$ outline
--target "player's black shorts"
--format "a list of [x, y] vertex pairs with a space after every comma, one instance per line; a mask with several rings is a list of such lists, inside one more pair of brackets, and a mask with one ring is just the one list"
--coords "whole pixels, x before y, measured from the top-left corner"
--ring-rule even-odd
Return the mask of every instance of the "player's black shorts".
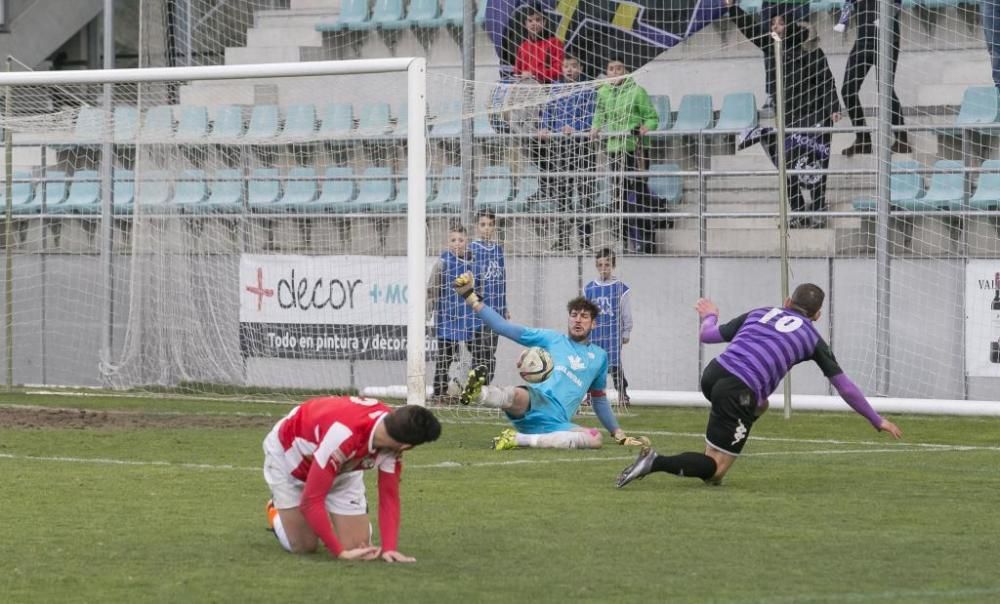
[[710, 446], [733, 455], [740, 455], [756, 417], [756, 396], [740, 379], [720, 365], [716, 360], [712, 360], [702, 373], [701, 388], [704, 395], [711, 403], [711, 411], [706, 431], [706, 441]]

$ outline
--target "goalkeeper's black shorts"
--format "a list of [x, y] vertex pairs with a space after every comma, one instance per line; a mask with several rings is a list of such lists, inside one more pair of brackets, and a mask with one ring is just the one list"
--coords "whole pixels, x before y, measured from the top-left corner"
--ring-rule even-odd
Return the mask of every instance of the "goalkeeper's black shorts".
[[711, 411], [706, 431], [706, 441], [709, 446], [733, 455], [740, 455], [756, 417], [756, 397], [746, 384], [736, 376], [720, 365], [716, 360], [712, 360], [704, 370], [701, 381], [701, 388], [704, 395], [711, 403]]

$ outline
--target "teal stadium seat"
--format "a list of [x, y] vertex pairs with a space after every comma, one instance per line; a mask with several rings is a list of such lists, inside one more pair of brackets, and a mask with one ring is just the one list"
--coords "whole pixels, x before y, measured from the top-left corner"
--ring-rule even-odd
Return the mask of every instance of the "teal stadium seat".
[[359, 119], [358, 133], [367, 136], [381, 136], [389, 133], [392, 128], [390, 121], [390, 111], [389, 104], [384, 102], [373, 102], [364, 106], [361, 112]]
[[372, 24], [379, 29], [386, 30], [397, 30], [406, 28], [410, 25], [404, 17], [404, 9], [402, 0], [376, 0], [371, 21]]
[[197, 142], [202, 141], [207, 138], [209, 129], [208, 113], [206, 108], [201, 106], [185, 105], [180, 106], [176, 135], [176, 139], [183, 142]]
[[404, 102], [400, 105], [396, 114], [396, 124], [393, 133], [394, 137], [406, 137], [408, 128], [408, 104]]
[[76, 143], [96, 143], [103, 141], [105, 130], [105, 112], [97, 107], [84, 106], [80, 110], [77, 116], [74, 138]]
[[515, 198], [509, 205], [510, 210], [516, 212], [545, 212], [552, 211], [555, 207], [553, 201], [534, 198], [540, 192], [540, 184], [538, 172], [534, 170], [521, 173], [517, 183], [517, 192]]
[[395, 187], [391, 167], [370, 167], [363, 171], [364, 179], [360, 181], [358, 197], [355, 202], [363, 212], [383, 212], [394, 211], [390, 205], [395, 199]]
[[332, 103], [326, 105], [323, 109], [320, 122], [319, 134], [325, 138], [342, 138], [351, 136], [354, 128], [354, 124], [353, 109], [352, 105], [343, 103]]
[[193, 207], [202, 203], [208, 198], [208, 189], [206, 175], [203, 170], [191, 169], [183, 171], [176, 183], [172, 201], [172, 205], [182, 212], [194, 212]]
[[277, 138], [280, 129], [279, 108], [275, 105], [265, 104], [267, 105], [255, 105], [252, 110], [249, 124], [244, 136], [245, 140], [256, 142], [270, 142]]
[[462, 27], [464, 19], [464, 0], [444, 0], [441, 15], [437, 26], [441, 26]]
[[959, 114], [956, 119], [956, 126], [973, 126], [995, 124], [1000, 120], [1000, 90], [993, 86], [985, 86], [981, 87], [970, 87], [965, 90]]
[[981, 168], [985, 171], [980, 173], [978, 182], [974, 193], [970, 198], [969, 203], [972, 208], [978, 210], [994, 210], [1000, 208], [1000, 160], [988, 160], [983, 162]]
[[426, 206], [427, 214], [453, 213], [458, 212], [461, 206], [462, 193], [461, 174], [461, 168], [457, 166], [449, 166], [444, 168], [436, 179], [437, 189], [433, 197], [429, 196]]
[[118, 143], [134, 143], [138, 134], [139, 124], [139, 113], [137, 108], [133, 106], [120, 106], [114, 108], [114, 122], [113, 131], [114, 141]]
[[921, 210], [961, 210], [965, 200], [963, 162], [954, 160], [940, 160], [935, 162], [930, 184], [924, 196], [916, 200], [911, 207], [900, 204], [904, 209]]
[[739, 0], [739, 4], [740, 8], [748, 13], [754, 14], [759, 13], [762, 9], [763, 0]]
[[[922, 174], [912, 171], [921, 169], [921, 164], [915, 160], [900, 160], [892, 163], [892, 171], [890, 177], [890, 204], [897, 207], [916, 206], [916, 200], [924, 195]], [[873, 211], [877, 209], [877, 200], [870, 197], [856, 198], [853, 202], [854, 209], [860, 211]]]
[[758, 126], [758, 115], [755, 96], [750, 92], [739, 92], [725, 95], [718, 122], [714, 127], [714, 130], [721, 130], [738, 131]]
[[167, 142], [174, 139], [174, 131], [173, 108], [167, 105], [163, 105], [153, 107], [146, 112], [141, 131], [141, 138], [145, 141], [150, 142], [163, 141]]
[[493, 127], [488, 114], [484, 113], [477, 113], [474, 118], [473, 128], [474, 136], [477, 138], [493, 138], [497, 136], [497, 133]]
[[435, 121], [430, 130], [430, 138], [455, 138], [461, 135], [462, 125], [462, 101], [452, 101], [440, 108], [435, 117]]
[[68, 175], [63, 171], [50, 170], [46, 172], [43, 193], [45, 207], [44, 210], [47, 213], [51, 212], [53, 208], [62, 204], [68, 196], [69, 187], [69, 183], [66, 179]]
[[[30, 171], [13, 171], [12, 194], [12, 212], [19, 215], [36, 214], [40, 212], [41, 208], [41, 200], [35, 197], [32, 180], [32, 175]], [[6, 203], [5, 189], [5, 185], [0, 188], [0, 207], [5, 207]]]
[[305, 212], [309, 211], [309, 205], [317, 196], [318, 186], [315, 169], [310, 167], [295, 167], [288, 172], [283, 194], [276, 202], [269, 207], [271, 211]]
[[134, 172], [131, 170], [115, 170], [113, 184], [113, 213], [118, 214], [131, 213], [135, 199], [135, 187]]
[[713, 114], [712, 95], [700, 94], [690, 94], [683, 97], [679, 108], [676, 122], [673, 129], [677, 131], [693, 131], [707, 129], [712, 126]]
[[670, 130], [673, 124], [672, 110], [669, 96], [665, 95], [651, 95], [650, 99], [658, 115], [658, 121], [657, 132]]
[[[475, 15], [474, 20], [476, 26], [483, 27], [485, 22], [485, 17], [487, 6], [487, 0], [478, 0], [478, 9]], [[473, 0], [469, 0], [470, 2]]]
[[315, 25], [316, 30], [322, 32], [338, 32], [348, 30], [350, 25], [354, 24], [365, 23], [369, 22], [369, 4], [368, 0], [342, 0], [340, 4], [340, 13], [337, 20], [329, 22], [322, 22]]
[[65, 201], [50, 208], [50, 213], [57, 214], [93, 214], [99, 212], [100, 188], [100, 176], [98, 172], [93, 170], [77, 170], [72, 176], [69, 186], [69, 194]]
[[281, 194], [281, 187], [279, 177], [279, 170], [275, 168], [257, 168], [252, 171], [248, 185], [248, 206], [251, 211], [268, 212], [272, 210], [272, 206], [279, 198]]
[[244, 178], [242, 172], [237, 169], [223, 169], [216, 172], [212, 182], [209, 197], [204, 203], [196, 205], [192, 209], [201, 212], [226, 213], [239, 213], [243, 212], [244, 188]]
[[485, 167], [479, 175], [474, 203], [476, 209], [487, 209], [497, 212], [505, 211], [512, 197], [513, 189], [510, 167], [499, 165]]
[[170, 184], [173, 179], [172, 173], [157, 171], [140, 172], [136, 183], [134, 207], [137, 207], [142, 214], [158, 215], [175, 213], [178, 209], [172, 205], [171, 188]]
[[666, 163], [664, 164], [651, 164], [648, 169], [651, 172], [656, 174], [650, 177], [647, 182], [648, 187], [653, 194], [665, 200], [668, 205], [676, 205], [680, 203], [683, 195], [683, 178], [673, 173], [680, 172], [680, 166], [673, 163]]
[[221, 142], [243, 138], [244, 132], [244, 126], [241, 107], [230, 105], [224, 105], [215, 108], [213, 115], [213, 126], [210, 134], [209, 139], [215, 142]]
[[321, 188], [319, 198], [310, 205], [311, 209], [318, 212], [334, 212], [341, 211], [342, 207], [350, 203], [355, 197], [356, 187], [351, 168], [343, 167], [330, 167], [325, 170], [324, 178]]
[[406, 20], [407, 24], [415, 28], [426, 29], [437, 28], [444, 24], [440, 16], [440, 8], [438, 0], [411, 0]]
[[288, 107], [286, 114], [284, 129], [282, 134], [284, 138], [299, 140], [305, 140], [315, 138], [317, 127], [316, 110], [314, 104], [297, 104]]

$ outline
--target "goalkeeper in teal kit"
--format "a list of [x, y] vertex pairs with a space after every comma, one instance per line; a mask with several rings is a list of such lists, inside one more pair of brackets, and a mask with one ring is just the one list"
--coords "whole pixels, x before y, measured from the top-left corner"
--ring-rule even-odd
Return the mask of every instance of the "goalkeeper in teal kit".
[[580, 296], [568, 302], [569, 323], [566, 335], [553, 330], [528, 328], [508, 322], [491, 308], [483, 304], [475, 292], [472, 274], [467, 273], [458, 277], [453, 284], [456, 291], [477, 314], [488, 327], [503, 336], [525, 346], [539, 346], [549, 353], [554, 363], [551, 375], [541, 383], [529, 386], [486, 386], [487, 368], [482, 365], [473, 369], [460, 399], [463, 404], [477, 403], [504, 411], [515, 429], [507, 429], [493, 440], [493, 447], [499, 451], [519, 447], [593, 449], [602, 447], [602, 437], [597, 429], [578, 426], [570, 421], [585, 396], [589, 393], [594, 411], [601, 423], [619, 445], [648, 446], [648, 439], [628, 437], [619, 426], [606, 396], [607, 352], [588, 340], [600, 310], [593, 303]]

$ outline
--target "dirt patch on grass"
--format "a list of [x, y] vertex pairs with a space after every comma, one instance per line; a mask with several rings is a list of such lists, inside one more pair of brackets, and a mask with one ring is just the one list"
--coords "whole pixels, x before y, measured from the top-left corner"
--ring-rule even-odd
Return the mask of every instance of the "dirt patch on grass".
[[112, 411], [22, 406], [0, 407], [0, 428], [31, 429], [133, 429], [156, 428], [259, 428], [273, 426], [278, 418], [261, 415], [222, 415]]

